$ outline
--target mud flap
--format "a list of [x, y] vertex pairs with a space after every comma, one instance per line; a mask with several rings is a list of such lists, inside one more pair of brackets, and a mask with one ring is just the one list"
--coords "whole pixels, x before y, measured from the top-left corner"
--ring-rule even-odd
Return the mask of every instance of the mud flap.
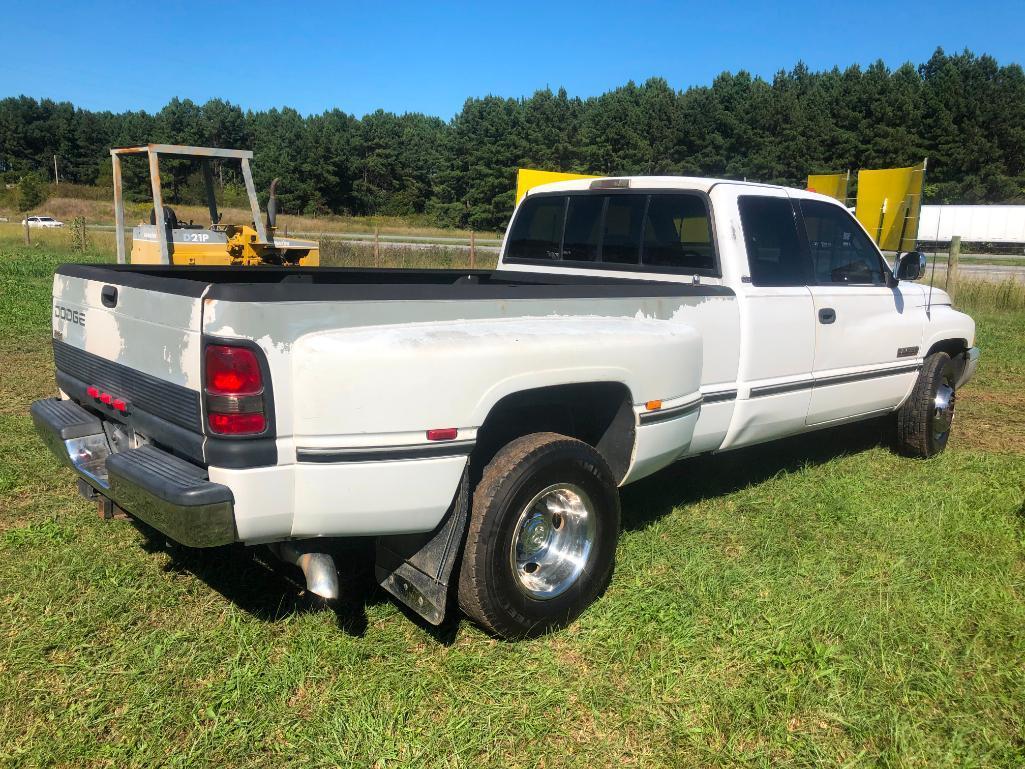
[[377, 582], [394, 597], [432, 624], [439, 625], [445, 618], [449, 593], [449, 582], [455, 565], [461, 553], [468, 520], [469, 494], [468, 466], [464, 471], [452, 505], [439, 525], [431, 532], [381, 537], [377, 539], [375, 571]]

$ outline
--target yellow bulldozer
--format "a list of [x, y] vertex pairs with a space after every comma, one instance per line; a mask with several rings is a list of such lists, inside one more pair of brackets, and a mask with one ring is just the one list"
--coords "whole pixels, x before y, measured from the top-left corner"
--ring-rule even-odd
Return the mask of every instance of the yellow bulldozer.
[[[265, 224], [262, 220], [250, 165], [253, 154], [249, 150], [228, 149], [160, 144], [148, 144], [143, 146], [111, 148], [118, 263], [125, 263], [125, 219], [121, 167], [122, 157], [137, 155], [147, 155], [153, 203], [148, 224], [144, 222], [133, 227], [130, 261], [135, 264], [250, 266], [268, 265], [283, 266], [319, 266], [319, 246], [317, 242], [279, 236], [276, 231], [277, 201], [275, 191], [277, 180], [272, 181]], [[163, 203], [159, 163], [161, 157], [198, 160], [202, 169], [210, 218], [210, 225], [180, 221], [172, 208]], [[214, 195], [213, 159], [239, 160], [252, 214], [252, 222], [239, 224], [222, 222]]]

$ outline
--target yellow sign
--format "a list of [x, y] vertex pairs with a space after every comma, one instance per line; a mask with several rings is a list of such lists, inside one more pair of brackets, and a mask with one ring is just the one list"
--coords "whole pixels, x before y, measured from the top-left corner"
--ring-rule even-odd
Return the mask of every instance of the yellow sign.
[[856, 217], [876, 241], [881, 249], [892, 251], [908, 251], [914, 249], [917, 238], [924, 180], [927, 160], [918, 165], [904, 168], [859, 171]]
[[810, 191], [829, 196], [846, 205], [847, 201], [847, 193], [850, 171], [844, 173], [824, 174], [809, 174], [806, 188]]
[[600, 178], [593, 175], [575, 174], [519, 168], [517, 175], [517, 184], [516, 203], [518, 204], [527, 192], [529, 190], [540, 185], [560, 181], [594, 178]]

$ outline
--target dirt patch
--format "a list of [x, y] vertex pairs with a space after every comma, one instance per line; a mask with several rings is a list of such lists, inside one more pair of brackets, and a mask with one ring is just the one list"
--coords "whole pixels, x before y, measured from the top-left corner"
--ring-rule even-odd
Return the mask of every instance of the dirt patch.
[[957, 418], [952, 438], [953, 446], [995, 452], [1025, 454], [1025, 393], [977, 389], [969, 384], [969, 389], [959, 396]]

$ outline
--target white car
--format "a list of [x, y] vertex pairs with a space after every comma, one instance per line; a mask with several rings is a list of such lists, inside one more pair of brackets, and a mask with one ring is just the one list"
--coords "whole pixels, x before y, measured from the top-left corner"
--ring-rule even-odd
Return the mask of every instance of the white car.
[[26, 225], [31, 228], [60, 228], [64, 226], [62, 222], [48, 216], [30, 216], [20, 222], [23, 226]]
[[53, 348], [60, 396], [32, 404], [35, 427], [54, 452], [78, 474], [80, 490], [112, 517], [118, 507], [186, 546], [263, 545], [303, 569], [310, 592], [329, 598], [338, 593], [332, 538], [375, 537], [379, 584], [430, 622], [441, 623], [454, 597], [465, 613], [498, 636], [523, 637], [565, 625], [600, 595], [611, 578], [620, 517], [618, 488], [688, 457], [733, 449], [862, 419], [892, 415], [900, 452], [925, 458], [943, 451], [950, 434], [958, 390], [976, 371], [974, 320], [952, 308], [948, 294], [916, 283], [926, 260], [917, 251], [901, 255], [893, 272], [858, 221], [836, 200], [801, 190], [732, 181], [671, 177], [630, 177], [562, 182], [533, 188], [518, 205], [505, 238], [497, 271], [63, 265], [53, 280]]

